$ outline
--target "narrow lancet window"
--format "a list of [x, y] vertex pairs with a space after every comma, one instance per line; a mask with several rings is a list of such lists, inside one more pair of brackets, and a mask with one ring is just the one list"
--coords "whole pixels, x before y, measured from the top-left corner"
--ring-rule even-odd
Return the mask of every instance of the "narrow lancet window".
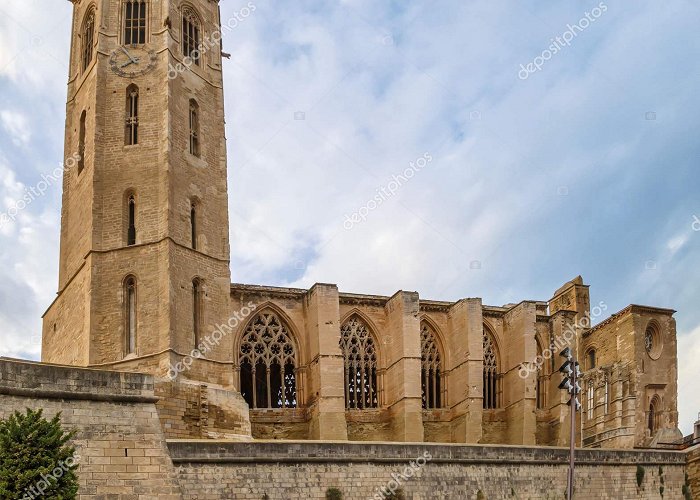
[[189, 137], [189, 152], [193, 155], [199, 157], [200, 153], [199, 112], [199, 106], [193, 98], [191, 101], [190, 99], [189, 114], [189, 126], [190, 130]]
[[125, 350], [127, 355], [136, 353], [136, 336], [137, 332], [136, 309], [136, 281], [134, 277], [130, 276], [125, 280], [124, 285], [125, 308], [126, 316], [125, 328], [126, 332], [125, 345]]
[[128, 215], [127, 240], [127, 245], [131, 246], [136, 244], [136, 201], [134, 195], [129, 195], [127, 205]]
[[126, 122], [125, 145], [138, 145], [139, 111], [139, 88], [135, 85], [131, 85], [127, 88], [126, 99]]
[[147, 4], [145, 0], [125, 0], [124, 5], [124, 12], [123, 17], [124, 21], [123, 30], [123, 41], [124, 45], [140, 45], [146, 43], [147, 9]]

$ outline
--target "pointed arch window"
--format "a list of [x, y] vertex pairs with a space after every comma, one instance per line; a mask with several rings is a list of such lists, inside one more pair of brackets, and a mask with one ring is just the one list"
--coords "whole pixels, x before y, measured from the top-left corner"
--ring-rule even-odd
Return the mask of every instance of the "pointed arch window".
[[146, 43], [147, 13], [147, 4], [146, 0], [124, 0], [123, 17], [123, 45], [140, 45]]
[[86, 131], [86, 110], [83, 110], [80, 117], [79, 126], [78, 151], [78, 175], [83, 171], [85, 164], [85, 153]]
[[654, 395], [651, 400], [649, 408], [648, 419], [648, 428], [651, 434], [653, 435], [659, 427], [659, 423], [660, 407], [661, 403], [658, 395]]
[[136, 198], [134, 194], [129, 194], [127, 198], [127, 246], [132, 246], [136, 244]]
[[193, 202], [190, 209], [190, 219], [191, 239], [191, 243], [192, 249], [197, 250], [197, 208], [195, 203]]
[[92, 6], [87, 13], [84, 20], [81, 32], [82, 42], [81, 65], [82, 71], [85, 71], [89, 66], [93, 59], [95, 27], [95, 10]]
[[587, 351], [586, 356], [586, 369], [588, 370], [596, 368], [596, 349], [592, 348]]
[[540, 341], [536, 338], [537, 358], [536, 358], [538, 362], [537, 367], [536, 394], [536, 409], [545, 409], [547, 404], [547, 374], [545, 373], [546, 365], [545, 359], [543, 354], [543, 350], [541, 346]]
[[182, 52], [184, 56], [189, 58], [198, 66], [200, 65], [201, 53], [200, 49], [201, 35], [201, 25], [199, 17], [193, 9], [189, 7], [184, 7], [182, 11]]
[[125, 319], [125, 355], [136, 354], [137, 336], [137, 320], [136, 316], [137, 312], [136, 303], [136, 280], [134, 276], [128, 276], [124, 281], [124, 297]]
[[200, 125], [199, 106], [195, 99], [191, 99], [189, 107], [189, 153], [198, 157], [200, 156]]
[[126, 128], [125, 133], [125, 145], [138, 145], [139, 111], [139, 88], [133, 84], [127, 88], [126, 95], [126, 119], [125, 124]]
[[203, 286], [202, 282], [199, 278], [195, 278], [192, 283], [193, 316], [193, 327], [194, 347], [198, 348], [201, 339], [201, 335], [203, 315]]
[[427, 323], [423, 322], [421, 328], [422, 394], [422, 403], [424, 409], [433, 409], [442, 407], [442, 360], [435, 333]]
[[296, 365], [296, 349], [289, 330], [276, 313], [268, 311], [258, 314], [250, 323], [243, 334], [239, 350], [240, 382], [241, 393], [251, 409], [260, 408], [297, 408]]
[[341, 326], [340, 346], [344, 357], [346, 409], [355, 409], [377, 408], [379, 404], [378, 374], [377, 351], [373, 337], [365, 323], [357, 316], [353, 316]]
[[499, 388], [500, 381], [499, 370], [499, 365], [496, 347], [492, 335], [488, 332], [487, 327], [484, 327], [483, 336], [483, 354], [484, 358], [483, 365], [483, 409], [495, 409], [500, 407]]

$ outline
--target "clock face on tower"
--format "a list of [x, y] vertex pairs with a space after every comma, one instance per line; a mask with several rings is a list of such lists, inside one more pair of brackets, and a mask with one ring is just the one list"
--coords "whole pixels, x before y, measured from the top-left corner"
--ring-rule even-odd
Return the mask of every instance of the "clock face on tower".
[[110, 58], [110, 65], [113, 72], [118, 75], [124, 77], [133, 77], [145, 74], [154, 68], [156, 63], [156, 55], [155, 51], [140, 47], [130, 47], [122, 46], [113, 51]]

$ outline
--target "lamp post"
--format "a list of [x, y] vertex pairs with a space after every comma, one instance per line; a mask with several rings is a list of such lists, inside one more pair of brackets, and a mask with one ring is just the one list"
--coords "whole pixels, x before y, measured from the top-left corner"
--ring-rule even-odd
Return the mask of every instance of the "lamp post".
[[559, 355], [567, 360], [559, 367], [559, 372], [563, 374], [563, 378], [558, 387], [567, 391], [570, 395], [567, 405], [571, 407], [570, 416], [570, 450], [568, 479], [567, 500], [572, 500], [574, 487], [575, 446], [576, 412], [581, 409], [581, 405], [577, 397], [581, 390], [578, 380], [581, 375], [579, 364], [575, 359], [570, 348], [566, 347]]

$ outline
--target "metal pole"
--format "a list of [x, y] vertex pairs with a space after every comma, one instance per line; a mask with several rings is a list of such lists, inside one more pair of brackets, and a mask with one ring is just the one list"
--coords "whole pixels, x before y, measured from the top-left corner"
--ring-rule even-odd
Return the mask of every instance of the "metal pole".
[[571, 402], [571, 412], [570, 447], [570, 456], [568, 490], [568, 500], [573, 500], [574, 484], [574, 460], [576, 417], [576, 383], [577, 383], [575, 359], [572, 363], [573, 369], [572, 379], [573, 391]]

